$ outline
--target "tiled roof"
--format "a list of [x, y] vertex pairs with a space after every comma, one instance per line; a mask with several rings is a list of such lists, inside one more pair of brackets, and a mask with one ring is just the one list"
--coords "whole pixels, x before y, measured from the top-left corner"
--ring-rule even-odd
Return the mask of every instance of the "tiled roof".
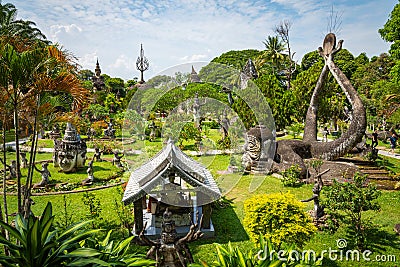
[[175, 146], [174, 142], [171, 139], [164, 148], [152, 158], [140, 167], [133, 171], [130, 176], [122, 201], [126, 204], [136, 201], [160, 183], [163, 178], [162, 176], [168, 169], [175, 168], [181, 178], [195, 188], [195, 191], [199, 191], [207, 195], [211, 199], [215, 200], [221, 197], [221, 193], [211, 174], [206, 167], [183, 153], [179, 148]]

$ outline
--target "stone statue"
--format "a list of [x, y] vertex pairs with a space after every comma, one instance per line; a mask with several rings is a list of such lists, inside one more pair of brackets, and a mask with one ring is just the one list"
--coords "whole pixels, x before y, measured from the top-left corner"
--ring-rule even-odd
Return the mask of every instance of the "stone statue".
[[105, 77], [101, 76], [101, 70], [99, 64], [98, 59], [97, 59], [95, 71], [95, 76], [92, 77], [93, 87], [93, 92], [100, 91], [102, 91], [105, 87], [104, 78]]
[[93, 160], [92, 160], [88, 162], [88, 166], [87, 171], [88, 176], [83, 182], [82, 180], [82, 185], [91, 185], [93, 183], [94, 179], [93, 164]]
[[163, 215], [161, 234], [161, 238], [157, 240], [149, 240], [144, 234], [142, 229], [141, 233], [133, 239], [137, 242], [136, 243], [143, 246], [151, 246], [150, 250], [147, 253], [146, 257], [157, 261], [157, 266], [164, 267], [184, 267], [193, 262], [193, 258], [189, 248], [188, 243], [197, 240], [202, 237], [203, 233], [201, 231], [202, 218], [200, 219], [200, 223], [192, 224], [186, 236], [179, 238], [177, 235], [175, 222], [172, 218], [172, 214], [167, 208]]
[[33, 165], [36, 171], [37, 171], [41, 174], [42, 178], [42, 180], [38, 183], [33, 185], [33, 188], [37, 188], [47, 186], [45, 185], [49, 184], [49, 177], [51, 177], [51, 174], [48, 169], [48, 164], [49, 163], [45, 162], [43, 163], [42, 164], [42, 169], [40, 170], [35, 166], [37, 165]]
[[223, 117], [220, 122], [221, 127], [223, 132], [223, 138], [224, 140], [227, 136], [228, 138], [228, 134], [230, 123], [229, 119], [227, 117], [226, 109], [224, 109], [223, 113]]
[[256, 79], [258, 76], [258, 72], [257, 74], [256, 68], [252, 60], [249, 58], [242, 70], [241, 74], [240, 75], [240, 85], [241, 89], [245, 89], [247, 86], [247, 82], [251, 79]]
[[154, 120], [152, 120], [150, 125], [149, 126], [149, 127], [151, 130], [149, 138], [150, 141], [154, 141], [156, 137], [156, 126]]
[[196, 92], [193, 106], [192, 107], [193, 112], [194, 120], [195, 127], [201, 130], [201, 106], [205, 105], [206, 104], [205, 100], [203, 103], [200, 103], [200, 101], [198, 97], [198, 93]]
[[137, 69], [141, 72], [141, 77], [139, 83], [140, 84], [141, 84], [145, 83], [144, 78], [144, 71], [148, 70], [149, 66], [149, 62], [147, 58], [144, 55], [144, 50], [142, 44], [141, 45], [140, 55], [137, 59], [136, 64]]
[[63, 140], [60, 142], [55, 142], [54, 156], [57, 161], [58, 165], [61, 167], [63, 172], [68, 173], [78, 171], [76, 170], [85, 166], [86, 157], [87, 149], [86, 142], [80, 139], [75, 129], [71, 123], [67, 123], [67, 128], [66, 128]]
[[300, 200], [303, 202], [315, 201], [314, 202], [314, 213], [313, 215], [314, 219], [318, 220], [324, 216], [325, 215], [324, 211], [324, 207], [321, 205], [320, 204], [320, 193], [322, 189], [323, 186], [322, 175], [329, 171], [331, 169], [328, 169], [317, 175], [317, 179], [312, 190], [313, 194], [311, 198], [304, 200]]
[[262, 125], [252, 128], [248, 131], [246, 135], [245, 152], [242, 157], [242, 164], [245, 170], [245, 173], [256, 172], [261, 172], [259, 173], [267, 172], [266, 164], [267, 164], [269, 159], [268, 156], [270, 151], [275, 149], [274, 145], [276, 145], [272, 142], [273, 138], [273, 133], [266, 127]]
[[[17, 177], [17, 171], [16, 160], [12, 160], [11, 165], [5, 164], [9, 172], [10, 172], [8, 176], [7, 175], [7, 179], [12, 179]], [[1, 157], [0, 160], [1, 162], [4, 166], [4, 162]], [[21, 173], [19, 171], [19, 177], [21, 177]]]
[[112, 127], [114, 126], [112, 120], [109, 120], [111, 121], [106, 124], [108, 124], [107, 129], [104, 130], [104, 135], [112, 139], [115, 139], [115, 132], [116, 130]]
[[20, 152], [21, 162], [21, 168], [27, 168], [28, 166], [28, 161], [26, 157], [26, 153], [24, 152]]
[[[281, 140], [277, 142], [276, 158], [282, 159], [272, 166], [272, 171], [279, 172], [284, 170], [297, 163], [302, 170], [301, 174], [304, 178], [307, 172], [307, 168], [304, 163], [304, 158], [319, 158], [325, 160], [334, 160], [346, 154], [360, 142], [365, 134], [366, 126], [366, 112], [362, 100], [352, 85], [350, 81], [334, 62], [334, 56], [342, 47], [343, 39], [336, 43], [336, 37], [332, 32], [325, 36], [323, 47], [318, 48], [320, 56], [323, 57], [325, 64], [322, 70], [313, 92], [307, 112], [306, 117], [304, 131], [303, 140]], [[342, 134], [338, 139], [330, 142], [318, 142], [317, 135], [317, 112], [319, 109], [319, 100], [324, 91], [323, 87], [328, 76], [329, 71], [338, 83], [346, 96], [351, 106], [352, 114], [347, 131]]]
[[102, 161], [101, 156], [104, 151], [105, 150], [101, 150], [100, 152], [100, 148], [96, 147], [95, 150], [93, 158], [93, 160], [91, 161], [96, 160], [98, 162], [102, 162], [103, 160]]
[[119, 168], [123, 169], [124, 167], [121, 161], [121, 159], [124, 155], [124, 153], [121, 153], [123, 154], [119, 156], [119, 152], [118, 151], [114, 151], [113, 154], [114, 154], [114, 158], [112, 160], [112, 164], [118, 167]]
[[60, 138], [61, 138], [61, 133], [59, 127], [60, 126], [56, 123], [55, 125], [54, 123], [52, 130], [49, 134], [50, 138], [54, 140]]

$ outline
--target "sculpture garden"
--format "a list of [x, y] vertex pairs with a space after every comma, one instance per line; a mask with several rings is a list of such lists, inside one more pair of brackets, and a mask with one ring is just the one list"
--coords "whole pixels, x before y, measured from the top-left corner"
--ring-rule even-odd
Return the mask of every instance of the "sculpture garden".
[[[6, 266], [165, 266], [172, 267], [195, 266], [375, 266], [378, 258], [388, 266], [395, 266], [400, 250], [400, 193], [400, 155], [397, 147], [391, 147], [389, 137], [398, 133], [398, 89], [389, 85], [384, 99], [381, 92], [389, 74], [376, 77], [374, 73], [367, 73], [368, 68], [382, 68], [389, 61], [387, 53], [369, 60], [364, 54], [354, 57], [332, 32], [326, 35], [319, 49], [311, 48], [301, 64], [293, 68], [290, 55], [274, 67], [267, 44], [265, 51], [249, 50], [227, 52], [200, 69], [198, 74], [192, 64], [185, 73], [173, 70], [145, 80], [143, 75], [150, 65], [142, 46], [136, 63], [141, 78], [127, 81], [101, 74], [99, 59], [94, 70], [76, 70], [67, 53], [34, 34], [39, 29], [29, 28], [32, 34], [20, 36], [28, 46], [23, 48], [20, 39], [1, 34], [0, 73], [8, 78], [2, 79], [0, 111], [2, 131], [1, 206], [0, 263]], [[0, 4], [4, 12], [15, 12], [15, 6]], [[364, 88], [365, 79], [374, 84], [379, 89]], [[372, 137], [379, 139], [377, 145], [371, 145]], [[343, 63], [347, 60], [353, 64], [351, 69]], [[34, 50], [40, 57], [29, 58]], [[22, 77], [15, 73], [29, 73]]]

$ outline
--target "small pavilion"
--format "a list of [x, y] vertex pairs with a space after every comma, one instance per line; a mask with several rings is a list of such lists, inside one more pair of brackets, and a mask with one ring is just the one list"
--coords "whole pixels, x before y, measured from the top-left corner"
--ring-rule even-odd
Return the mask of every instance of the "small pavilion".
[[167, 207], [172, 212], [178, 234], [186, 234], [192, 222], [196, 222], [199, 217], [203, 216], [201, 228], [203, 233], [207, 236], [213, 236], [214, 230], [211, 220], [211, 206], [212, 202], [220, 198], [221, 193], [211, 174], [207, 168], [184, 153], [176, 146], [172, 140], [169, 140], [164, 148], [148, 161], [131, 173], [122, 201], [126, 204], [134, 203], [134, 232], [138, 235], [145, 226], [145, 234], [149, 236], [156, 236], [160, 234], [161, 228], [162, 215]]

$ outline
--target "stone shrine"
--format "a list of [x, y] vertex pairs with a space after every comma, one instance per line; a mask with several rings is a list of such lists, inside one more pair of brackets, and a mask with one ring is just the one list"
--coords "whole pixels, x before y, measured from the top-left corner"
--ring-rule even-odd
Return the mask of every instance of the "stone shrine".
[[78, 168], [81, 168], [85, 166], [86, 155], [87, 151], [86, 143], [80, 139], [80, 137], [77, 133], [75, 128], [73, 127], [71, 123], [67, 123], [67, 125], [64, 136], [61, 142], [55, 148], [57, 156], [55, 160], [58, 161], [54, 164], [60, 166], [63, 172], [68, 173], [76, 172]]

